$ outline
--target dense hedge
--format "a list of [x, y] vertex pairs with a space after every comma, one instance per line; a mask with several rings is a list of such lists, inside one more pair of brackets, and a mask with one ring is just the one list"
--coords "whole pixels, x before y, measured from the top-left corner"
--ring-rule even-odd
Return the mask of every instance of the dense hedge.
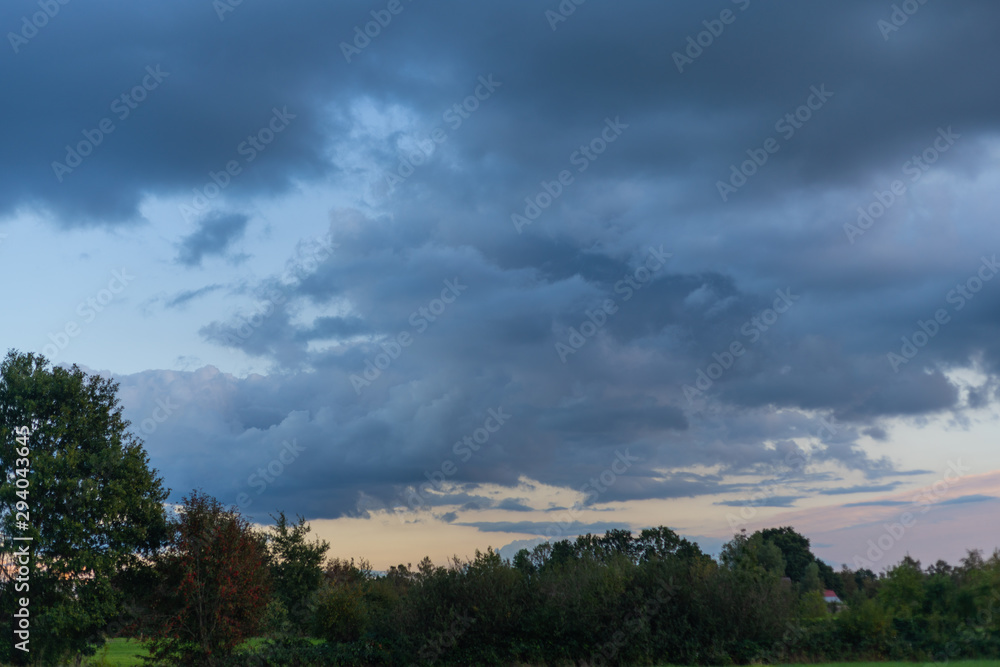
[[523, 663], [552, 665], [739, 664], [801, 660], [992, 658], [1000, 656], [1000, 564], [997, 554], [985, 561], [974, 551], [956, 568], [940, 562], [926, 570], [909, 558], [878, 577], [868, 570], [844, 570], [831, 576], [846, 605], [832, 607], [823, 601], [818, 566], [798, 568], [799, 581], [785, 576], [785, 556], [802, 556], [776, 547], [760, 534], [738, 537], [726, 545], [719, 563], [663, 527], [634, 537], [622, 531], [541, 546], [506, 563], [494, 552], [478, 553], [473, 560], [436, 568], [426, 560], [415, 569], [398, 565], [381, 578], [339, 562], [340, 575], [326, 584], [310, 605], [315, 620], [311, 630], [324, 632], [328, 643], [319, 646], [288, 639], [262, 648], [266, 664], [424, 665], [507, 665]]

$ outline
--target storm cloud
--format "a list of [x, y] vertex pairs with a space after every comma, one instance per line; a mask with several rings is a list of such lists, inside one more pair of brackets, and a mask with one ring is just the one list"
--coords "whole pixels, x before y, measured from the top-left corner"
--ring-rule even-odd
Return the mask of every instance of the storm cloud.
[[[783, 490], [758, 504], [788, 508], [804, 497], [893, 490], [916, 466], [882, 452], [896, 425], [939, 416], [955, 418], [996, 402], [1000, 358], [996, 199], [1000, 90], [990, 84], [1000, 52], [994, 33], [1000, 7], [988, 1], [922, 4], [902, 21], [889, 4], [865, 2], [557, 2], [224, 3], [157, 1], [64, 4], [42, 27], [32, 23], [38, 3], [7, 3], [0, 24], [15, 35], [1, 65], [14, 100], [1, 111], [9, 131], [0, 145], [0, 214], [37, 216], [53, 232], [129, 235], [170, 228], [160, 263], [182, 276], [152, 308], [213, 351], [197, 369], [117, 373], [127, 412], [169, 485], [180, 492], [198, 486], [255, 514], [281, 509], [318, 519], [439, 508], [449, 524], [540, 535], [540, 521], [473, 519], [479, 512], [532, 510], [521, 490], [533, 484], [581, 494], [586, 504], [708, 497], [746, 489], [734, 475], [780, 475]], [[324, 252], [288, 248], [306, 235], [273, 210], [286, 205], [291, 220], [305, 207], [319, 200], [328, 216], [312, 230]], [[622, 525], [618, 515], [605, 522], [578, 521], [581, 531]], [[470, 506], [468, 501], [498, 488], [510, 496]], [[987, 378], [974, 387], [956, 379], [960, 370]], [[150, 416], [167, 399], [174, 408], [162, 422]], [[790, 455], [823, 474], [821, 480], [796, 468]], [[214, 305], [217, 298], [245, 304], [226, 313]], [[171, 345], [147, 334], [136, 345]], [[241, 373], [233, 355], [257, 365]]]

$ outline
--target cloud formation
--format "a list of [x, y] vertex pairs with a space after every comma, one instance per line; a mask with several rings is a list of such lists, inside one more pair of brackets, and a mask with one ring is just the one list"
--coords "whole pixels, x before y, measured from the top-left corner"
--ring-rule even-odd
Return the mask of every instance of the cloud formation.
[[[199, 486], [254, 513], [280, 509], [326, 519], [408, 507], [414, 495], [449, 523], [537, 534], [537, 522], [474, 518], [479, 511], [523, 513], [537, 498], [517, 494], [526, 483], [578, 494], [592, 505], [695, 497], [730, 506], [741, 475], [795, 480], [765, 504], [789, 508], [808, 496], [890, 491], [919, 466], [886, 454], [896, 425], [942, 416], [961, 420], [998, 399], [1000, 285], [990, 274], [1000, 243], [995, 222], [1000, 92], [988, 85], [1000, 48], [992, 33], [1000, 8], [985, 0], [928, 4], [896, 31], [880, 26], [892, 9], [860, 0], [831, 3], [585, 3], [563, 21], [547, 14], [556, 3], [405, 3], [386, 25], [369, 28], [374, 7], [361, 3], [242, 4], [219, 15], [208, 2], [158, 0], [115, 9], [73, 3], [15, 47], [4, 65], [11, 90], [30, 91], [0, 112], [12, 132], [0, 149], [0, 215], [29, 210], [63, 230], [136, 230], [158, 214], [182, 232], [174, 260], [180, 272], [208, 271], [211, 257], [242, 263], [251, 232], [286, 240], [281, 221], [265, 220], [261, 208], [314, 197], [326, 201], [335, 253], [306, 265], [270, 247], [271, 265], [296, 264], [296, 271], [223, 278], [207, 272], [202, 286], [171, 289], [163, 309], [189, 312], [186, 324], [221, 355], [196, 371], [153, 370], [120, 377], [130, 419], [142, 425], [162, 399], [177, 403], [170, 418], [144, 433], [155, 462], [178, 490]], [[181, 307], [217, 295], [258, 298], [255, 309], [231, 316]], [[237, 351], [269, 369], [244, 376], [219, 369]], [[16, 30], [24, 8], [0, 8], [0, 24]], [[292, 462], [280, 460], [288, 442], [300, 448]], [[734, 21], [716, 24], [724, 8]]]

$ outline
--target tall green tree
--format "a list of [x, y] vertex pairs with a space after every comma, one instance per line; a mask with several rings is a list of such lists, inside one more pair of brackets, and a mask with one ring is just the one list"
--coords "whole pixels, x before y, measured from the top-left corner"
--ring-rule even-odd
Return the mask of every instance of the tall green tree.
[[807, 566], [804, 574], [800, 583], [803, 592], [818, 591], [822, 591], [823, 583], [820, 577], [820, 572], [818, 564], [814, 561]]
[[762, 538], [774, 544], [779, 548], [785, 561], [785, 573], [793, 582], [801, 582], [806, 575], [808, 566], [817, 560], [810, 550], [810, 540], [789, 526], [777, 528], [768, 528], [760, 531]]
[[720, 561], [727, 567], [733, 570], [752, 570], [757, 569], [780, 577], [785, 574], [786, 564], [781, 550], [773, 543], [764, 539], [759, 531], [748, 537], [744, 531], [734, 536], [733, 540], [723, 545], [720, 555]]
[[822, 585], [835, 591], [840, 597], [845, 595], [843, 583], [831, 566], [819, 559], [811, 552], [809, 539], [789, 526], [784, 527], [763, 529], [760, 533], [764, 540], [772, 543], [780, 549], [786, 565], [786, 575], [795, 582], [802, 582], [807, 573], [807, 568], [814, 563], [818, 569], [818, 574]]
[[[0, 530], [5, 538], [0, 549], [7, 557], [26, 542], [12, 542], [13, 537], [30, 537], [29, 590], [15, 591], [11, 581], [0, 576], [0, 614], [10, 619], [17, 600], [26, 596], [30, 601], [30, 657], [35, 663], [60, 664], [76, 653], [92, 654], [103, 641], [100, 630], [121, 612], [122, 592], [110, 583], [116, 573], [139, 564], [143, 556], [152, 553], [167, 535], [163, 503], [168, 494], [146, 456], [142, 442], [129, 431], [117, 397], [117, 382], [85, 373], [75, 365], [68, 369], [51, 366], [43, 356], [10, 351], [0, 366]], [[0, 662], [26, 657], [14, 647], [10, 633], [0, 634]], [[27, 452], [18, 445], [16, 434], [21, 427], [28, 427]]]
[[309, 615], [309, 599], [319, 590], [324, 578], [324, 563], [330, 546], [328, 542], [317, 539], [311, 542], [306, 539], [310, 529], [303, 516], [298, 516], [298, 522], [294, 524], [289, 523], [284, 512], [280, 512], [275, 518], [276, 524], [267, 535], [271, 575], [275, 594], [287, 612], [289, 621], [300, 630], [305, 630]]

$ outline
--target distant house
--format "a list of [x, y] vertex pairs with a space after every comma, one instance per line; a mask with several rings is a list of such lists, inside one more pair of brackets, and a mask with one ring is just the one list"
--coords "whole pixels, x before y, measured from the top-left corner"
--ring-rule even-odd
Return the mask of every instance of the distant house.
[[846, 606], [833, 590], [828, 589], [823, 591], [823, 596], [831, 611], [834, 613], [841, 611]]

